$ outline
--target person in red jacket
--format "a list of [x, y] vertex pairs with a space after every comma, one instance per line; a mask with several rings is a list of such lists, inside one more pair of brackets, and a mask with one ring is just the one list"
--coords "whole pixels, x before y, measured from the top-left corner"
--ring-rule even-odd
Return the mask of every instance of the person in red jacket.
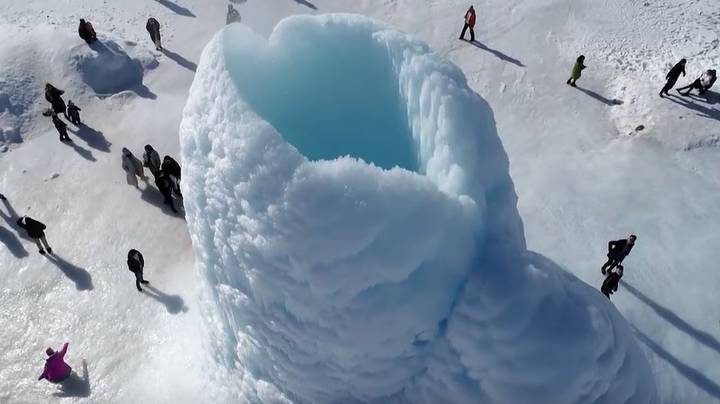
[[43, 373], [39, 376], [38, 380], [46, 379], [52, 383], [59, 383], [67, 379], [72, 374], [72, 369], [69, 365], [65, 363], [64, 358], [69, 344], [66, 342], [63, 346], [62, 351], [56, 352], [51, 348], [47, 348], [46, 352], [48, 356], [45, 365]]
[[470, 33], [470, 41], [473, 42], [474, 40], [474, 27], [476, 20], [476, 14], [473, 6], [470, 6], [466, 13], [464, 18], [465, 20], [464, 26], [461, 33], [459, 39], [464, 40], [464, 36], [469, 27]]

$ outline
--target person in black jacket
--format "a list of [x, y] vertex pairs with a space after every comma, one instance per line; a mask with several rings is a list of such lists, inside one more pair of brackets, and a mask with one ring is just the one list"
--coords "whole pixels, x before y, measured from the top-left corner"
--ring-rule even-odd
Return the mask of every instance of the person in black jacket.
[[70, 122], [77, 126], [81, 124], [80, 114], [78, 113], [82, 110], [74, 104], [71, 100], [69, 100], [67, 106], [67, 110], [68, 118]]
[[155, 178], [155, 183], [164, 198], [164, 203], [170, 207], [173, 212], [178, 213], [177, 209], [175, 208], [172, 195], [174, 186], [173, 181], [169, 176], [164, 170], [160, 170], [158, 174]]
[[635, 235], [631, 235], [626, 239], [611, 241], [608, 244], [608, 261], [602, 266], [601, 271], [604, 276], [608, 272], [612, 272], [613, 268], [618, 267], [621, 271], [623, 268], [621, 264], [624, 259], [630, 252], [634, 246], [637, 237]]
[[80, 19], [80, 22], [78, 28], [78, 33], [81, 38], [88, 44], [90, 44], [97, 40], [97, 37], [94, 29], [92, 25], [89, 21], [85, 21], [84, 19]]
[[673, 88], [677, 81], [681, 73], [684, 77], [686, 75], [685, 68], [686, 63], [686, 59], [683, 58], [670, 70], [666, 76], [667, 81], [665, 85], [659, 93], [660, 97], [663, 97], [663, 95], [669, 95], [668, 91]]
[[146, 29], [150, 35], [152, 41], [155, 45], [157, 51], [162, 50], [161, 38], [160, 33], [160, 24], [156, 19], [151, 17], [147, 21], [146, 25]]
[[613, 271], [608, 274], [603, 283], [601, 287], [601, 291], [604, 295], [610, 299], [610, 295], [617, 291], [619, 283], [623, 275], [623, 270], [620, 266], [617, 271]]
[[181, 169], [180, 165], [172, 158], [169, 156], [165, 156], [161, 167], [162, 171], [166, 173], [172, 181], [172, 189], [178, 196], [182, 196], [180, 191]]
[[140, 284], [149, 284], [150, 281], [144, 280], [143, 276], [144, 264], [144, 259], [142, 254], [138, 251], [134, 249], [130, 249], [128, 253], [127, 260], [128, 267], [131, 272], [133, 272], [136, 278], [136, 287], [138, 291], [142, 292], [143, 290], [140, 286]]
[[44, 245], [48, 253], [52, 254], [52, 249], [49, 245], [46, 239], [44, 231], [47, 228], [44, 224], [31, 218], [27, 216], [23, 216], [16, 222], [18, 226], [26, 230], [27, 234], [36, 244], [39, 250], [39, 253], [45, 255], [45, 249], [43, 249], [43, 245]]
[[714, 84], [716, 80], [716, 70], [710, 69], [703, 73], [702, 75], [689, 85], [684, 87], [678, 88], [677, 90], [681, 95], [685, 96], [689, 96], [692, 91], [696, 89], [698, 90], [698, 94], [701, 95], [708, 91]]
[[57, 114], [53, 113], [52, 116], [52, 121], [58, 132], [60, 136], [60, 141], [71, 141], [67, 133], [67, 124], [58, 117]]
[[55, 87], [49, 83], [46, 83], [45, 90], [45, 97], [47, 101], [51, 103], [53, 112], [57, 114], [61, 113], [67, 117], [66, 112], [66, 106], [64, 101], [62, 98], [64, 91], [59, 89]]

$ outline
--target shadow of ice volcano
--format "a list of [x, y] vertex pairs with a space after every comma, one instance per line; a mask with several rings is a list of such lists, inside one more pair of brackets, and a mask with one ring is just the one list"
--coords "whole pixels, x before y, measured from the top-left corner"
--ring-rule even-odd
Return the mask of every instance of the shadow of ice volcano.
[[656, 391], [649, 368], [626, 322], [605, 298], [546, 258], [527, 251], [508, 159], [496, 130], [492, 108], [469, 88], [462, 72], [415, 39], [364, 17], [349, 15], [291, 17], [281, 22], [267, 41], [238, 23], [222, 30], [204, 51], [181, 126], [187, 218], [200, 268], [219, 316], [222, 338], [214, 341], [219, 362], [231, 369], [237, 364], [298, 402], [465, 402], [518, 403], [652, 402]]

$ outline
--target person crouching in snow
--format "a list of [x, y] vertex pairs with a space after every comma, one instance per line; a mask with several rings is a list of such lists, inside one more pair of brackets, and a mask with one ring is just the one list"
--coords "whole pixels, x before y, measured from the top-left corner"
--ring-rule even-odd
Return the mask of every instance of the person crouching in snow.
[[59, 118], [57, 114], [52, 113], [51, 117], [53, 123], [59, 134], [59, 138], [61, 142], [67, 141], [71, 141], [68, 135], [67, 130], [67, 124]]
[[[688, 96], [695, 89], [699, 90], [699, 95], [703, 94], [711, 88], [714, 84], [716, 80], [716, 71], [711, 69], [703, 73], [702, 76], [697, 79], [689, 85], [676, 90], [683, 96]], [[683, 93], [683, 90], [687, 90], [687, 91]]]
[[72, 369], [64, 360], [64, 356], [66, 355], [69, 344], [66, 342], [60, 352], [56, 352], [51, 348], [47, 348], [46, 353], [48, 357], [46, 360], [43, 373], [39, 376], [38, 380], [45, 379], [52, 383], [59, 383], [67, 379], [72, 374]]
[[605, 279], [601, 287], [601, 291], [604, 295], [610, 299], [610, 295], [617, 291], [619, 283], [623, 275], [623, 271], [622, 266], [619, 266], [617, 271], [611, 271]]
[[147, 178], [144, 174], [143, 166], [141, 161], [134, 156], [127, 148], [122, 148], [122, 167], [125, 171], [127, 176], [127, 181], [128, 185], [132, 185], [139, 189], [137, 177], [146, 180]]
[[466, 12], [464, 19], [464, 26], [461, 32], [459, 39], [464, 41], [464, 35], [469, 28], [470, 34], [470, 41], [474, 43], [474, 27], [476, 20], [476, 14], [473, 6], [471, 6]]
[[81, 121], [79, 111], [81, 111], [81, 109], [74, 104], [70, 99], [68, 102], [67, 108], [68, 118], [73, 125], [80, 125]]
[[576, 81], [581, 77], [582, 71], [587, 67], [584, 65], [585, 55], [580, 55], [577, 59], [574, 65], [572, 70], [570, 79], [565, 83], [574, 87], [576, 86]]
[[39, 250], [39, 253], [44, 255], [45, 253], [43, 246], [46, 248], [48, 253], [52, 254], [52, 249], [47, 242], [44, 230], [47, 228], [44, 224], [27, 216], [24, 216], [17, 220], [16, 224], [21, 228], [25, 229], [28, 235], [36, 244]]

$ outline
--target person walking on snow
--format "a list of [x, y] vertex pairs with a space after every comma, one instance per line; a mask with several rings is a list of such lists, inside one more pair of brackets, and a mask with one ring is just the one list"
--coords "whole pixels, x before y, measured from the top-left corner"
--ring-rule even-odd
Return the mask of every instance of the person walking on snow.
[[464, 26], [461, 32], [459, 39], [464, 40], [465, 33], [469, 28], [470, 34], [470, 41], [474, 43], [474, 28], [476, 20], [476, 14], [473, 6], [470, 6], [466, 13], [464, 17]]
[[619, 283], [623, 275], [623, 268], [620, 266], [617, 271], [610, 272], [610, 273], [605, 279], [601, 287], [601, 292], [610, 300], [610, 295], [617, 291]]
[[52, 383], [59, 383], [67, 379], [72, 374], [72, 369], [64, 360], [67, 350], [69, 344], [66, 342], [60, 352], [56, 352], [51, 348], [47, 348], [46, 353], [48, 357], [46, 360], [43, 373], [39, 376], [38, 380], [45, 379]]
[[165, 156], [163, 160], [162, 167], [162, 171], [166, 173], [172, 181], [173, 191], [179, 196], [181, 196], [180, 188], [181, 174], [181, 168], [179, 164], [174, 159], [169, 156]]
[[47, 227], [42, 223], [27, 216], [23, 216], [17, 220], [16, 224], [21, 228], [25, 229], [28, 235], [36, 244], [39, 250], [39, 253], [44, 255], [45, 251], [44, 246], [49, 254], [52, 254], [52, 249], [46, 239], [44, 231]]
[[670, 70], [666, 76], [667, 81], [665, 85], [662, 89], [659, 94], [661, 98], [665, 95], [671, 95], [667, 92], [673, 88], [677, 81], [681, 73], [684, 77], [686, 75], [685, 68], [686, 63], [686, 59], [683, 58]]
[[51, 103], [52, 109], [55, 114], [59, 114], [61, 113], [67, 117], [66, 110], [66, 106], [64, 101], [62, 98], [63, 90], [60, 90], [49, 83], [46, 83], [45, 88], [45, 97], [47, 101]]
[[122, 148], [122, 166], [126, 173], [127, 177], [127, 183], [138, 188], [138, 182], [137, 177], [147, 181], [147, 177], [145, 176], [143, 166], [139, 159], [138, 159], [126, 148]]
[[81, 111], [81, 109], [74, 104], [71, 100], [68, 101], [67, 110], [68, 118], [70, 122], [77, 126], [81, 124], [81, 121], [79, 111]]
[[228, 4], [228, 7], [226, 19], [226, 24], [229, 24], [237, 22], [241, 22], [241, 16], [237, 10], [230, 4]]
[[567, 84], [573, 87], [576, 87], [576, 82], [581, 76], [582, 71], [587, 67], [584, 65], [585, 55], [580, 55], [577, 59], [572, 69], [571, 76], [566, 83]]
[[147, 167], [157, 181], [157, 178], [160, 173], [161, 167], [161, 163], [159, 155], [155, 149], [149, 144], [145, 146], [145, 152], [143, 156], [143, 163], [144, 167]]
[[172, 195], [174, 187], [173, 185], [173, 181], [166, 172], [161, 170], [155, 178], [155, 183], [164, 198], [164, 204], [168, 205], [174, 213], [178, 213], [177, 209], [175, 208]]
[[635, 235], [631, 235], [626, 239], [611, 241], [608, 244], [608, 261], [602, 266], [601, 271], [604, 276], [608, 272], [612, 272], [613, 268], [617, 267], [622, 270], [623, 269], [622, 262], [632, 249], [637, 238]]
[[152, 17], [147, 20], [146, 29], [150, 35], [152, 41], [155, 45], [158, 51], [162, 50], [160, 31], [160, 23], [154, 18]]
[[128, 267], [130, 271], [134, 273], [136, 280], [136, 287], [139, 292], [143, 291], [139, 284], [149, 284], [149, 281], [145, 280], [143, 276], [144, 264], [144, 259], [142, 254], [138, 251], [134, 249], [130, 249], [128, 253], [127, 260]]
[[59, 118], [57, 114], [54, 113], [50, 116], [52, 117], [52, 121], [59, 134], [59, 138], [61, 142], [67, 141], [71, 141], [67, 133], [67, 125], [64, 121]]
[[90, 44], [97, 40], [97, 37], [94, 28], [90, 22], [80, 18], [80, 21], [78, 29], [78, 33], [81, 39], [82, 39], [88, 44]]
[[[695, 89], [699, 90], [699, 95], [703, 94], [711, 88], [714, 84], [716, 80], [716, 71], [711, 69], [703, 73], [702, 76], [695, 80], [694, 82], [687, 86], [676, 89], [682, 96], [687, 96]], [[683, 90], [687, 90], [684, 94]]]

